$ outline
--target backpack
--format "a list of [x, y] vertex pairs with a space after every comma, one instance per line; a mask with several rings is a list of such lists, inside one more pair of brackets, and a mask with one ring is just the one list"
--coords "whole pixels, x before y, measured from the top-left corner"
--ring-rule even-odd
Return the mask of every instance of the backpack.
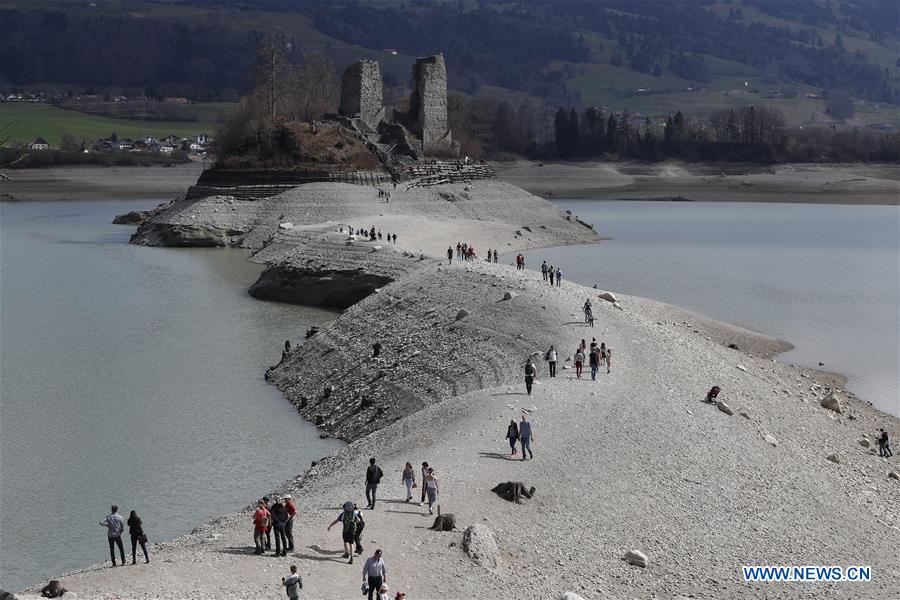
[[355, 533], [357, 528], [357, 523], [355, 511], [344, 511], [342, 522], [343, 528], [343, 533]]
[[270, 513], [266, 512], [264, 516], [261, 517], [260, 522], [261, 527], [266, 528], [270, 526], [271, 522]]

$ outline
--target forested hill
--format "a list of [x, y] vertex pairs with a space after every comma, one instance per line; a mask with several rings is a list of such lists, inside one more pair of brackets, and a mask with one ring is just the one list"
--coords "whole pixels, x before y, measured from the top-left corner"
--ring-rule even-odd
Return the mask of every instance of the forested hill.
[[403, 1], [253, 0], [0, 0], [0, 84], [7, 89], [49, 84], [108, 90], [129, 89], [153, 96], [184, 96], [193, 99], [234, 99], [249, 89], [256, 48], [264, 33], [282, 32], [295, 55], [314, 48], [331, 57], [337, 68], [362, 56], [381, 60], [387, 85], [405, 85], [412, 57], [440, 51], [446, 54], [452, 88], [475, 96], [573, 106], [603, 105], [662, 115], [691, 104], [701, 113], [754, 100], [741, 97], [750, 93], [773, 101], [795, 123], [826, 111], [808, 102], [839, 91], [870, 107], [900, 103], [899, 10], [894, 0], [731, 0], [718, 2], [697, 0], [409, 0]]

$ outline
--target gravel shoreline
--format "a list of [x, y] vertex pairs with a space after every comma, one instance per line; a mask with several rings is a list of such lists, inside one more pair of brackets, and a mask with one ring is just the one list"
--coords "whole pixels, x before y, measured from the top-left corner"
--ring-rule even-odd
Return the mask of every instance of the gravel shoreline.
[[[59, 578], [81, 598], [277, 598], [288, 564], [298, 563], [305, 582], [304, 598], [358, 598], [361, 565], [348, 566], [340, 557], [338, 534], [324, 532], [345, 499], [363, 500], [362, 476], [369, 456], [377, 456], [386, 474], [376, 510], [366, 512], [365, 549], [384, 548], [393, 591], [406, 591], [409, 598], [556, 597], [568, 589], [586, 598], [689, 597], [883, 598], [900, 584], [900, 514], [900, 481], [887, 476], [898, 464], [874, 454], [872, 433], [882, 426], [897, 434], [900, 422], [841, 390], [842, 382], [831, 375], [780, 363], [771, 357], [786, 348], [784, 342], [651, 300], [619, 295], [616, 304], [599, 299], [597, 290], [570, 283], [551, 288], [538, 273], [481, 261], [446, 264], [446, 240], [471, 241], [479, 249], [526, 250], [529, 261], [540, 260], [539, 246], [595, 241], [598, 235], [558, 209], [507, 184], [493, 181], [396, 194], [389, 205], [374, 202], [374, 191], [337, 184], [306, 185], [266, 202], [240, 203], [217, 197], [179, 205], [143, 225], [136, 242], [159, 243], [158, 233], [179, 225], [192, 242], [235, 243], [258, 250], [255, 260], [310, 276], [309, 288], [320, 289], [337, 277], [382, 273], [392, 280], [349, 308], [271, 371], [268, 379], [327, 433], [353, 442], [274, 491], [291, 491], [298, 501], [297, 550], [285, 558], [252, 556], [248, 510], [202, 524], [192, 534], [151, 546], [151, 564], [118, 569], [96, 566]], [[871, 564], [876, 578], [869, 584], [752, 584], [741, 581], [740, 566], [750, 564]], [[423, 508], [403, 502], [399, 477], [404, 462], [430, 461], [442, 479], [441, 508], [456, 515], [457, 531], [435, 532]], [[541, 357], [552, 343], [566, 360], [579, 341], [594, 336], [614, 349], [613, 369], [595, 382], [575, 378], [564, 360], [557, 378], [549, 378]], [[503, 436], [509, 420], [525, 413], [535, 422], [535, 461], [510, 461]], [[398, 246], [348, 241], [336, 231], [345, 222], [399, 231]], [[490, 531], [497, 545], [474, 559], [461, 548], [463, 530], [475, 524]], [[524, 505], [511, 504], [489, 491], [504, 481], [521, 481], [538, 490]], [[521, 367], [530, 355], [539, 363], [534, 395], [525, 396]], [[730, 413], [701, 401], [710, 386], [719, 385]], [[597, 327], [585, 326], [579, 308], [588, 296], [594, 303]], [[628, 565], [621, 557], [631, 549], [648, 555], [647, 569]], [[841, 414], [819, 406], [831, 387], [841, 400]], [[378, 358], [371, 355], [374, 341], [383, 344]], [[316, 296], [303, 289], [299, 301]]]

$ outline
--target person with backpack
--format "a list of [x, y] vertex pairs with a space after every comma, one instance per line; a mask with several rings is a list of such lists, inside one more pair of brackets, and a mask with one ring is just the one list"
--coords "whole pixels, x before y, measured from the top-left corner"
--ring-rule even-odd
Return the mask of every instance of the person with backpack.
[[522, 453], [522, 461], [526, 460], [526, 450], [527, 452], [527, 456], [533, 459], [533, 454], [530, 447], [530, 442], [533, 438], [532, 426], [526, 415], [523, 414], [519, 426], [519, 438], [521, 443]]
[[533, 382], [536, 375], [536, 367], [533, 362], [531, 358], [529, 358], [525, 366], [524, 372], [526, 389], [529, 396], [531, 395], [532, 391]]
[[257, 508], [253, 515], [254, 533], [255, 554], [263, 554], [266, 549], [266, 532], [270, 525], [270, 514], [266, 507], [265, 501], [261, 499], [257, 503]]
[[356, 534], [359, 523], [359, 515], [353, 502], [347, 501], [342, 506], [342, 511], [332, 523], [328, 526], [327, 530], [330, 531], [333, 526], [339, 523], [342, 523], [342, 536], [344, 551], [343, 558], [349, 558], [348, 564], [353, 564], [353, 553]]
[[135, 511], [131, 510], [127, 523], [129, 527], [129, 532], [131, 540], [132, 556], [132, 564], [136, 564], [136, 547], [139, 544], [143, 552], [146, 564], [150, 562], [146, 545], [147, 541], [147, 537], [142, 528], [142, 522]]
[[370, 463], [366, 473], [366, 496], [368, 504], [368, 508], [374, 510], [376, 501], [376, 497], [377, 487], [383, 475], [383, 473], [379, 466], [376, 465], [376, 460], [374, 457], [370, 459]]
[[[270, 513], [268, 524], [265, 531], [265, 550], [271, 550], [271, 515]], [[268, 496], [264, 496], [262, 499], [266, 511], [269, 512], [270, 503], [270, 499]]]
[[118, 507], [115, 505], [111, 505], [111, 513], [99, 524], [107, 528], [108, 543], [112, 566], [116, 567], [116, 562], [114, 549], [117, 545], [121, 556], [121, 563], [124, 567], [126, 563], [124, 548], [121, 537], [124, 530], [125, 522], [121, 515], [118, 514]]
[[511, 452], [510, 457], [515, 456], [517, 452], [516, 444], [517, 444], [519, 438], [519, 434], [518, 427], [514, 419], [511, 419], [506, 436], [509, 441]]
[[548, 363], [549, 369], [549, 375], [552, 379], [556, 377], [557, 364], [558, 358], [558, 354], [553, 344], [550, 348], [546, 353], [545, 357]]
[[288, 511], [282, 503], [280, 498], [275, 497], [270, 511], [272, 528], [275, 534], [275, 545], [276, 547], [275, 556], [287, 556], [287, 551], [288, 543], [285, 531], [289, 517]]
[[557, 268], [555, 272], [556, 278], [556, 286], [559, 287], [561, 286], [561, 282], [563, 274], [561, 269]]
[[597, 372], [599, 368], [599, 350], [593, 345], [589, 353], [589, 364], [591, 372], [591, 379], [595, 381]]
[[297, 600], [300, 596], [300, 591], [302, 590], [303, 584], [301, 575], [297, 572], [299, 568], [295, 565], [290, 565], [290, 574], [286, 577], [282, 577], [282, 585], [285, 587], [287, 595], [290, 600]]
[[548, 273], [548, 266], [546, 260], [542, 262], [541, 269], [543, 281], [547, 281]]
[[378, 593], [382, 585], [386, 583], [386, 567], [382, 556], [383, 554], [381, 549], [377, 549], [372, 557], [368, 558], [365, 564], [362, 571], [363, 582], [367, 590], [367, 594], [368, 600], [372, 600], [374, 594]]
[[283, 499], [285, 508], [288, 513], [288, 519], [285, 528], [285, 534], [288, 544], [287, 551], [294, 551], [293, 525], [294, 517], [296, 515], [297, 511], [295, 504], [293, 503], [291, 495], [285, 495]]

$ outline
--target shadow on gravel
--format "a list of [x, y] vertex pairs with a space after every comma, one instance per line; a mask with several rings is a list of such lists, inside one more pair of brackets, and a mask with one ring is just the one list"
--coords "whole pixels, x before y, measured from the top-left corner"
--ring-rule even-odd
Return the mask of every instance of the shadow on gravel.
[[494, 397], [515, 396], [527, 396], [527, 392], [503, 392], [505, 393], [493, 394], [489, 397], [496, 398]]
[[335, 555], [342, 555], [344, 550], [328, 550], [324, 549], [317, 545], [312, 545], [307, 547], [318, 554]]
[[479, 452], [480, 457], [488, 458], [504, 460], [514, 460], [514, 457], [510, 457], [509, 455], [496, 452]]
[[246, 546], [244, 547], [228, 547], [219, 549], [218, 552], [229, 554], [238, 555], [255, 555], [255, 546]]

